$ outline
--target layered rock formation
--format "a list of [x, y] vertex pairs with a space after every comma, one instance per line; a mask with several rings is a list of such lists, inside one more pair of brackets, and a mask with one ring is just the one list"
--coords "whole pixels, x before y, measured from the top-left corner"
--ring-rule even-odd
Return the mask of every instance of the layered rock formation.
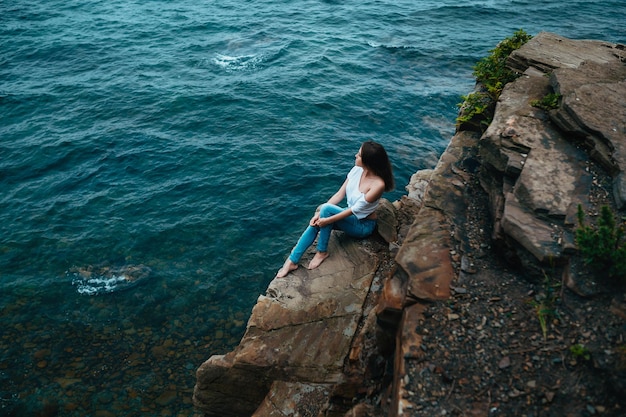
[[[208, 416], [365, 416], [373, 408], [392, 416], [409, 416], [413, 408], [407, 392], [408, 362], [422, 354], [420, 337], [415, 332], [427, 302], [450, 298], [451, 289], [463, 274], [472, 273], [473, 257], [487, 249], [469, 236], [476, 225], [468, 220], [467, 207], [473, 203], [467, 195], [469, 182], [476, 177], [489, 196], [489, 209], [493, 219], [492, 243], [508, 259], [532, 271], [546, 263], [567, 264], [574, 250], [573, 229], [578, 204], [593, 210], [600, 199], [622, 209], [626, 204], [624, 173], [626, 166], [626, 71], [624, 46], [595, 41], [574, 41], [543, 32], [510, 56], [509, 67], [524, 75], [504, 88], [492, 122], [485, 134], [458, 131], [434, 169], [417, 173], [407, 188], [410, 194], [394, 204], [386, 202], [380, 209], [379, 232], [370, 240], [356, 241], [337, 233], [331, 238], [331, 256], [317, 270], [309, 271], [301, 267], [283, 279], [275, 279], [256, 303], [240, 344], [231, 352], [209, 358], [198, 370], [193, 404]], [[559, 107], [549, 112], [530, 105], [553, 91], [561, 96]], [[603, 188], [596, 183], [606, 177], [612, 183], [615, 199], [596, 193]], [[393, 364], [391, 373], [385, 366], [388, 360]]]
[[[578, 204], [588, 209], [592, 207], [594, 182], [589, 160], [597, 162], [612, 178], [616, 205], [620, 209], [626, 205], [624, 180], [626, 136], [626, 52], [623, 47], [596, 41], [573, 41], [551, 34], [543, 33], [509, 56], [509, 68], [524, 74], [517, 81], [506, 86], [499, 99], [493, 121], [481, 139], [480, 150], [483, 164], [482, 183], [491, 196], [494, 221], [494, 239], [501, 241], [514, 242], [522, 246], [542, 263], [551, 262], [563, 263], [571, 252], [573, 241], [571, 226], [575, 225]], [[547, 112], [531, 105], [551, 93], [560, 95], [560, 102], [557, 108]]]

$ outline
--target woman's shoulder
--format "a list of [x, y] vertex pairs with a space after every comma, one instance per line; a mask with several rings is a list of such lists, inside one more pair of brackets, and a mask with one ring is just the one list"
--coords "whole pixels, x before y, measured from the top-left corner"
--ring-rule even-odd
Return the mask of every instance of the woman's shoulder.
[[373, 176], [370, 181], [370, 188], [382, 188], [384, 191], [385, 186], [385, 182], [384, 179], [379, 176]]

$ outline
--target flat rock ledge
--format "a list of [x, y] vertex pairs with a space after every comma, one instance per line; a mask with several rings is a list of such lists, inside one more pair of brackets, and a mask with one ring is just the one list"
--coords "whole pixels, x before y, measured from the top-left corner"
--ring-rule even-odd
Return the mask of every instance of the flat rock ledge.
[[198, 369], [194, 398], [195, 405], [209, 416], [239, 416], [316, 415], [338, 388], [353, 392], [360, 383], [351, 381], [351, 376], [344, 372], [348, 358], [358, 356], [359, 345], [354, 340], [360, 325], [370, 315], [365, 302], [371, 290], [379, 261], [371, 246], [336, 233], [331, 239], [329, 250], [332, 255], [318, 268], [310, 271], [301, 266], [286, 277], [274, 279], [270, 284], [265, 295], [259, 297], [250, 317], [243, 339], [235, 350], [225, 355], [213, 356]]
[[[378, 233], [368, 240], [352, 240], [337, 232], [331, 239], [331, 256], [315, 271], [301, 267], [282, 279], [274, 279], [254, 307], [241, 342], [232, 352], [212, 356], [198, 368], [193, 400], [195, 407], [207, 416], [233, 417], [324, 416], [410, 416], [415, 408], [408, 390], [409, 362], [424, 355], [419, 334], [415, 331], [429, 302], [448, 299], [456, 284], [473, 271], [473, 258], [495, 247], [503, 258], [528, 270], [530, 276], [547, 264], [567, 264], [575, 249], [573, 232], [578, 204], [591, 211], [604, 200], [620, 211], [626, 206], [626, 53], [624, 46], [598, 41], [574, 41], [549, 33], [541, 33], [509, 57], [509, 68], [523, 74], [518, 80], [506, 86], [498, 102], [493, 120], [485, 134], [458, 130], [434, 169], [417, 172], [407, 187], [408, 195], [395, 202], [381, 204]], [[471, 239], [479, 223], [467, 217], [473, 203], [468, 191], [477, 181], [489, 198], [485, 211], [490, 213], [491, 237], [488, 243]], [[558, 108], [547, 111], [530, 105], [553, 91], [562, 96]], [[609, 181], [612, 192], [601, 194], [600, 181]], [[572, 277], [575, 281], [576, 268], [565, 268]]]

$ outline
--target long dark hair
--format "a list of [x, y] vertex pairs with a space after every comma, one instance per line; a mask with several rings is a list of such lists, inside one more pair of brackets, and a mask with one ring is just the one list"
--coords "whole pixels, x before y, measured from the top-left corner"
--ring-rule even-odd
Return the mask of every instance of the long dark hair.
[[382, 145], [373, 141], [365, 141], [361, 147], [361, 158], [362, 164], [370, 170], [376, 175], [383, 179], [385, 186], [385, 191], [392, 191], [395, 187], [395, 183], [392, 170], [392, 167], [386, 151]]

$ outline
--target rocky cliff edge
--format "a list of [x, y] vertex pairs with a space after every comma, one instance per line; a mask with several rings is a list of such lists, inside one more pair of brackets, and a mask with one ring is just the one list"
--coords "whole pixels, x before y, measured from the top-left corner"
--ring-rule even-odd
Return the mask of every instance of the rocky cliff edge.
[[[542, 32], [509, 57], [508, 66], [522, 76], [505, 87], [497, 103], [493, 120], [486, 132], [457, 131], [434, 169], [416, 173], [407, 187], [408, 195], [393, 203], [385, 201], [379, 210], [379, 230], [370, 240], [352, 240], [336, 232], [331, 241], [331, 257], [313, 272], [301, 267], [283, 279], [275, 279], [257, 301], [240, 344], [232, 352], [212, 356], [198, 368], [193, 402], [207, 416], [370, 416], [473, 415], [623, 415], [626, 386], [626, 345], [624, 341], [626, 306], [623, 289], [616, 290], [592, 281], [577, 256], [574, 234], [578, 204], [593, 218], [601, 205], [608, 205], [623, 216], [626, 205], [626, 56], [625, 46], [599, 41], [576, 41]], [[530, 104], [553, 92], [560, 96], [558, 107], [546, 111]], [[580, 356], [573, 355], [572, 346], [582, 346]], [[563, 286], [546, 284], [548, 275]], [[554, 314], [544, 313], [538, 306], [551, 307]]]

